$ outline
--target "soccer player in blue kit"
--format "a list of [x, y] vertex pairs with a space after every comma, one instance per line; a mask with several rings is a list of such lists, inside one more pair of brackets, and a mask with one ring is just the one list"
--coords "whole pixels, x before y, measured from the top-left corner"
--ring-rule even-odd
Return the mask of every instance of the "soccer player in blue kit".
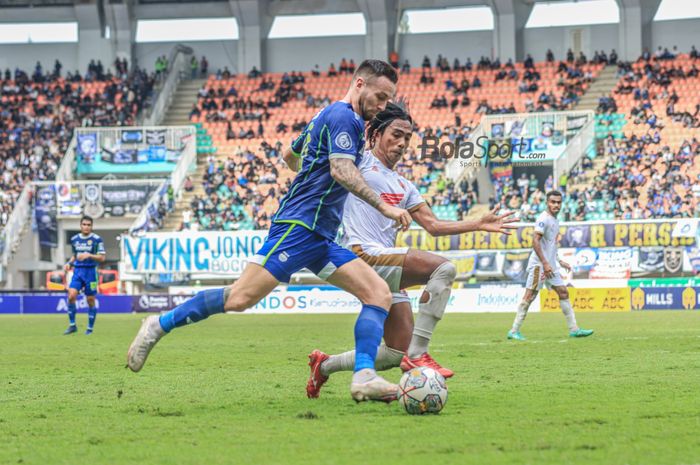
[[92, 334], [97, 312], [95, 305], [95, 296], [97, 292], [98, 282], [97, 265], [105, 260], [106, 254], [103, 241], [98, 235], [92, 232], [93, 224], [92, 218], [88, 216], [82, 216], [80, 223], [80, 233], [73, 236], [70, 241], [74, 253], [64, 267], [65, 271], [74, 270], [72, 278], [68, 288], [68, 305], [69, 327], [65, 330], [64, 335], [72, 334], [78, 331], [75, 319], [76, 313], [76, 302], [79, 291], [83, 290], [88, 303], [88, 324], [85, 334], [88, 335]]
[[288, 282], [294, 272], [307, 268], [326, 281], [354, 295], [363, 305], [354, 327], [356, 359], [350, 390], [352, 398], [357, 401], [373, 400], [390, 401], [395, 399], [398, 387], [377, 375], [374, 364], [392, 298], [388, 285], [372, 268], [350, 251], [335, 243], [347, 195], [349, 191], [407, 230], [412, 219], [407, 211], [384, 202], [366, 183], [357, 167], [363, 154], [365, 123], [385, 108], [395, 94], [398, 77], [395, 69], [385, 62], [378, 60], [366, 60], [357, 68], [345, 97], [321, 110], [305, 128], [283, 155], [288, 166], [298, 173], [275, 215], [266, 241], [234, 284], [225, 288], [201, 291], [188, 301], [163, 315], [146, 317], [128, 352], [127, 365], [133, 371], [140, 371], [155, 343], [174, 328], [202, 320], [214, 314], [229, 311], [243, 311], [253, 306], [282, 282]]

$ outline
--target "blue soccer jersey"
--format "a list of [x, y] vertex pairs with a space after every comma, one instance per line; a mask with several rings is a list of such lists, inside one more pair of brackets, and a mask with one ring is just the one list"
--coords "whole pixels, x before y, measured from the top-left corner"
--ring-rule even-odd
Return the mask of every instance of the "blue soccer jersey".
[[77, 259], [78, 254], [82, 253], [99, 254], [106, 254], [104, 244], [100, 236], [92, 233], [87, 236], [84, 236], [80, 233], [73, 236], [70, 240], [73, 252], [76, 258], [73, 264], [75, 268], [95, 268], [99, 263], [92, 259], [83, 260], [81, 261]]
[[364, 145], [364, 121], [361, 116], [354, 112], [350, 103], [338, 101], [321, 110], [292, 144], [292, 152], [303, 159], [301, 168], [293, 182], [288, 193], [281, 200], [279, 209], [273, 218], [273, 222], [298, 224], [331, 241], [335, 240], [342, 217], [343, 209], [348, 191], [334, 180], [330, 173], [330, 160], [336, 158], [346, 158], [351, 160], [357, 165], [361, 159]]

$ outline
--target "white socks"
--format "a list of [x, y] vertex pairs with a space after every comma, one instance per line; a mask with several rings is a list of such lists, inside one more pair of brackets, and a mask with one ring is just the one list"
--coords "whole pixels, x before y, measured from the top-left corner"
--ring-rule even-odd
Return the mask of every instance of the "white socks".
[[512, 331], [514, 333], [518, 333], [523, 323], [528, 311], [530, 305], [529, 301], [523, 299], [520, 303], [518, 307], [515, 319], [513, 324]]
[[416, 358], [427, 352], [430, 341], [434, 330], [437, 324], [443, 316], [451, 293], [451, 288], [456, 276], [456, 267], [449, 261], [443, 263], [435, 269], [427, 283], [424, 291], [429, 294], [429, 300], [425, 303], [419, 303], [419, 311], [414, 324], [414, 328], [412, 337], [407, 354], [409, 358]]
[[[320, 371], [323, 376], [328, 376], [339, 371], [353, 371], [355, 363], [355, 351], [353, 350], [336, 355], [332, 355], [325, 361], [321, 364]], [[375, 367], [377, 371], [387, 370], [391, 368], [398, 367], [404, 354], [403, 352], [394, 349], [381, 344], [378, 349], [375, 363]]]
[[560, 300], [560, 307], [566, 318], [569, 331], [574, 331], [578, 329], [578, 327], [575, 316], [574, 311], [572, 307], [569, 299], [564, 300]]

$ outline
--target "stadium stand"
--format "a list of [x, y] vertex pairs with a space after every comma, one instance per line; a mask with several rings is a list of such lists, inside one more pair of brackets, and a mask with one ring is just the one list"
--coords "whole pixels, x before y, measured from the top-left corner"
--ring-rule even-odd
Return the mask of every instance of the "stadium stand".
[[[196, 186], [189, 205], [181, 209], [182, 218], [174, 225], [178, 229], [192, 227], [204, 229], [259, 229], [268, 227], [270, 219], [291, 181], [292, 173], [285, 169], [280, 157], [282, 150], [320, 108], [343, 96], [353, 69], [341, 64], [337, 71], [333, 65], [326, 74], [319, 71], [260, 74], [254, 71], [246, 75], [233, 75], [226, 69], [211, 75], [198, 91], [197, 99], [188, 116], [199, 128], [200, 152], [208, 157], [201, 187]], [[408, 100], [418, 134], [413, 143], [430, 134], [453, 142], [466, 139], [483, 114], [509, 113], [571, 109], [606, 64], [606, 60], [587, 61], [585, 57], [569, 62], [550, 61], [535, 63], [530, 56], [522, 63], [492, 61], [483, 56], [475, 65], [468, 61], [462, 65], [456, 58], [451, 67], [445, 57], [438, 56], [434, 67], [426, 55], [420, 68], [411, 68], [405, 59], [397, 93]], [[404, 161], [397, 167], [398, 171], [415, 183], [430, 202], [437, 216], [446, 219], [463, 218], [478, 203], [477, 186], [465, 181], [457, 185], [444, 179], [444, 164], [440, 161], [420, 160], [414, 146]]]
[[[596, 153], [582, 161], [568, 176], [568, 190], [562, 211], [564, 219], [573, 221], [681, 217], [696, 217], [697, 199], [700, 194], [700, 168], [695, 161], [700, 149], [695, 132], [700, 125], [700, 83], [697, 52], [677, 55], [660, 48], [654, 55], [647, 53], [633, 63], [617, 62], [618, 81], [612, 93], [598, 97], [595, 136], [598, 143]], [[505, 192], [513, 192], [518, 199], [506, 201], [507, 206], [521, 208], [525, 218], [530, 219], [543, 208], [540, 198], [525, 202], [511, 179], [507, 179]]]
[[39, 62], [31, 75], [17, 68], [13, 74], [8, 68], [0, 77], [0, 169], [0, 226], [5, 225], [14, 204], [26, 183], [35, 180], [49, 180], [53, 179], [71, 139], [73, 128], [83, 126], [125, 126], [135, 124], [138, 114], [146, 106], [153, 91], [154, 77], [137, 68], [129, 71], [127, 61], [115, 61], [115, 74], [110, 70], [104, 70], [102, 64], [93, 60], [83, 77], [79, 72], [62, 74], [62, 65], [56, 61], [52, 72], [45, 71]]

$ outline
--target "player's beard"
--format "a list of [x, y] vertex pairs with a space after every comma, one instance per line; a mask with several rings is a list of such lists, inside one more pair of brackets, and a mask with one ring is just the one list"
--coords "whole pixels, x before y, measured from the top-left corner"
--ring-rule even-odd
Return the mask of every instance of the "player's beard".
[[374, 116], [375, 115], [370, 115], [368, 111], [365, 107], [365, 99], [363, 95], [360, 95], [358, 101], [360, 108], [361, 115], [364, 120], [368, 122], [371, 121]]

